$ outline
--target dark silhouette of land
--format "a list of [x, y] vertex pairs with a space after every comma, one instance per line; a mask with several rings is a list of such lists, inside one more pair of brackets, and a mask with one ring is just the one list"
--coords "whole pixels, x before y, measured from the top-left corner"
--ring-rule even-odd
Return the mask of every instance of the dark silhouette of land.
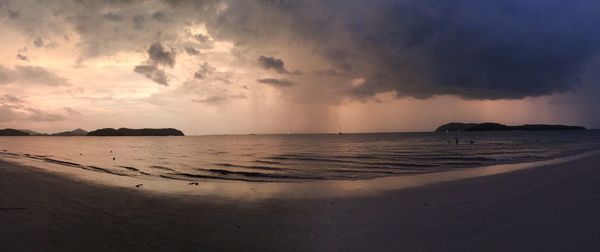
[[107, 128], [96, 130], [88, 133], [87, 136], [184, 136], [184, 133], [181, 131], [173, 128], [153, 129], [148, 128], [140, 129], [118, 128], [120, 129]]
[[121, 128], [117, 129], [109, 128], [100, 129], [89, 132], [79, 128], [74, 130], [50, 134], [40, 133], [31, 130], [21, 129], [20, 130], [14, 129], [4, 129], [0, 130], [0, 136], [184, 136], [184, 133], [182, 131], [172, 128], [154, 129], [150, 128], [138, 129]]
[[85, 136], [89, 133], [88, 132], [82, 129], [79, 128], [71, 131], [66, 131], [52, 134], [52, 136]]
[[18, 129], [18, 131], [24, 132], [29, 134], [31, 136], [47, 136], [48, 134], [36, 132], [36, 131], [25, 129]]
[[439, 127], [434, 131], [439, 132], [447, 132], [470, 131], [513, 131], [515, 130], [532, 131], [563, 130], [584, 130], [587, 128], [579, 126], [557, 125], [535, 124], [529, 124], [517, 126], [509, 126], [497, 123], [449, 123]]
[[27, 136], [31, 135], [29, 133], [14, 129], [3, 129], [1, 130], [0, 131], [0, 136]]

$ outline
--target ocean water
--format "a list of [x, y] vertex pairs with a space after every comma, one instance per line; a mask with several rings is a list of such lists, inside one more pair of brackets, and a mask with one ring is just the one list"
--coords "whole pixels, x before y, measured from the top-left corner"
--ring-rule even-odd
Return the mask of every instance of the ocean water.
[[[42, 161], [95, 172], [110, 173], [116, 176], [129, 176], [192, 181], [199, 180], [284, 181], [296, 181], [338, 179], [365, 179], [387, 176], [399, 176], [469, 168], [490, 165], [544, 160], [568, 156], [600, 148], [600, 130], [581, 131], [537, 131], [437, 133], [327, 134], [301, 135], [245, 135], [166, 137], [0, 137], [0, 156], [21, 159], [36, 159]], [[459, 145], [454, 143], [458, 137]]]

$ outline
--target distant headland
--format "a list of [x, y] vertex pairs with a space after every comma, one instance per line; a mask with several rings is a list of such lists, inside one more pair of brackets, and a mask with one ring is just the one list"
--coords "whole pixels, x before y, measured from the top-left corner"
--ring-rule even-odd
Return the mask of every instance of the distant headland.
[[86, 136], [184, 136], [184, 133], [181, 131], [173, 128], [153, 129], [149, 128], [139, 129], [119, 128], [119, 129], [108, 128], [104, 128], [89, 132]]
[[512, 131], [516, 130], [531, 131], [537, 131], [560, 130], [586, 130], [586, 128], [579, 126], [557, 125], [535, 124], [529, 124], [517, 126], [509, 126], [497, 123], [486, 122], [488, 123], [451, 123], [445, 124], [439, 127], [434, 131], [439, 132], [448, 132], [471, 131]]
[[82, 129], [76, 129], [71, 131], [67, 131], [56, 133], [51, 134], [39, 133], [31, 130], [19, 129], [0, 129], [0, 136], [184, 136], [183, 132], [177, 129], [171, 128], [167, 128], [155, 129], [149, 128], [137, 129], [121, 128], [117, 129], [109, 128], [104, 128], [88, 132]]
[[14, 129], [1, 129], [0, 132], [0, 136], [27, 136], [31, 135], [29, 133]]

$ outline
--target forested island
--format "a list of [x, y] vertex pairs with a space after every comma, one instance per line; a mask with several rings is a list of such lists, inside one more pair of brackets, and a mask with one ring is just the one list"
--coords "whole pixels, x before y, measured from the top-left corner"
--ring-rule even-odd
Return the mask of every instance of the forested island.
[[39, 133], [31, 130], [19, 129], [0, 129], [0, 136], [184, 136], [184, 133], [178, 129], [170, 128], [155, 129], [151, 128], [136, 129], [122, 128], [117, 129], [109, 128], [104, 128], [88, 132], [82, 129], [76, 129], [71, 131], [67, 131], [56, 133], [51, 134]]
[[119, 129], [108, 128], [104, 128], [89, 132], [86, 136], [184, 136], [184, 133], [181, 131], [173, 128], [153, 129], [149, 128], [139, 129], [119, 128]]
[[512, 131], [516, 130], [531, 131], [537, 131], [560, 130], [585, 130], [587, 128], [579, 126], [557, 125], [535, 124], [528, 124], [516, 126], [509, 126], [497, 123], [449, 123], [438, 127], [435, 131], [438, 132], [448, 132], [471, 131]]

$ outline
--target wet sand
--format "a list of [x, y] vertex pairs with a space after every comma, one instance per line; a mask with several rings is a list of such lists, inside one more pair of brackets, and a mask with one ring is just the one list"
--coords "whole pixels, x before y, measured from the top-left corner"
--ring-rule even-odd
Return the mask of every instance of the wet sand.
[[61, 251], [166, 250], [170, 251], [211, 250], [359, 250], [406, 250], [415, 251], [464, 250], [491, 251], [570, 250], [600, 250], [600, 170], [600, 154], [573, 161], [481, 177], [438, 183], [417, 187], [368, 194], [303, 198], [277, 197], [254, 199], [200, 195], [155, 194], [134, 185], [129, 188], [105, 186], [38, 169], [0, 161], [0, 247], [4, 251]]

